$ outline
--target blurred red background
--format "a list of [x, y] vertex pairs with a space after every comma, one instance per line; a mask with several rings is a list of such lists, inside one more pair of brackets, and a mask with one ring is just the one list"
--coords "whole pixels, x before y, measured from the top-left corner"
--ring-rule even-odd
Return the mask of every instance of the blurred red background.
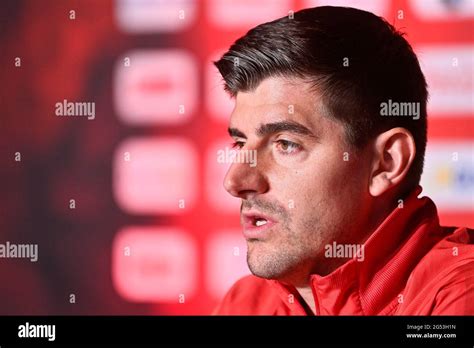
[[[406, 33], [419, 57], [430, 87], [429, 126], [429, 143], [422, 186], [438, 205], [442, 224], [474, 226], [473, 37], [474, 1], [408, 0], [362, 1], [244, 0], [198, 0], [32, 1], [5, 1], [1, 2], [0, 41], [1, 48], [0, 143], [0, 243], [36, 243], [39, 248], [39, 262], [17, 259], [0, 259], [0, 314], [208, 314], [235, 280], [247, 273], [245, 243], [240, 233], [238, 219], [239, 202], [226, 194], [221, 183], [227, 167], [216, 162], [217, 150], [231, 144], [225, 131], [232, 104], [223, 91], [219, 75], [211, 63], [236, 39], [257, 24], [277, 18], [302, 8], [328, 4], [354, 6], [375, 12]], [[55, 116], [55, 104], [62, 101], [95, 103], [95, 118]]]

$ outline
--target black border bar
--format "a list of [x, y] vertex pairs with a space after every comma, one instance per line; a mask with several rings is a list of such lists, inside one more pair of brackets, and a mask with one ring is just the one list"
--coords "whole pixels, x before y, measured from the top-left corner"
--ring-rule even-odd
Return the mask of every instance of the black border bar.
[[[446, 345], [452, 347], [459, 346], [474, 347], [474, 317], [445, 316], [429, 317], [412, 316], [380, 317], [301, 317], [231, 316], [0, 316], [0, 348], [20, 346], [55, 346], [69, 344], [103, 345], [107, 344], [137, 346], [148, 344], [193, 344], [213, 344], [226, 345], [231, 343], [246, 344], [283, 344], [291, 346], [308, 343], [314, 346], [341, 344], [390, 344], [407, 346], [429, 346]], [[55, 341], [49, 341], [47, 337], [19, 337], [19, 327], [26, 324], [33, 325], [55, 325]], [[406, 337], [417, 333], [419, 337]]]

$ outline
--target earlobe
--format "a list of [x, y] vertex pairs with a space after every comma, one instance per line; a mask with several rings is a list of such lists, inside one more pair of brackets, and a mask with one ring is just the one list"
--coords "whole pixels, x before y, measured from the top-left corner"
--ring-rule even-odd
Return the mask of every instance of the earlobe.
[[369, 185], [369, 193], [374, 197], [380, 196], [381, 195], [390, 188], [391, 184], [387, 177], [385, 173], [379, 173], [381, 174], [374, 175], [371, 179], [371, 181]]
[[397, 186], [401, 183], [406, 176], [413, 161], [415, 156], [416, 150], [415, 142], [411, 133], [405, 129], [398, 127], [389, 130], [378, 135], [374, 143], [374, 151], [373, 166], [369, 184], [369, 191], [372, 196], [376, 197]]

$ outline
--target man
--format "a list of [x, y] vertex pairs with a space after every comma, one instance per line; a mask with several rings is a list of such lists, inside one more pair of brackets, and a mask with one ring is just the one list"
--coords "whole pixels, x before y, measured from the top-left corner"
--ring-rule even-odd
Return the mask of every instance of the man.
[[229, 193], [241, 199], [241, 221], [248, 248], [246, 260], [253, 275], [241, 279], [232, 287], [214, 313], [219, 314], [314, 315], [415, 315], [474, 314], [474, 264], [473, 231], [465, 228], [440, 227], [435, 204], [428, 198], [418, 198], [426, 143], [426, 82], [416, 57], [407, 41], [388, 23], [373, 14], [352, 8], [320, 7], [300, 11], [291, 16], [257, 26], [235, 42], [216, 64], [225, 82], [225, 89], [235, 98], [236, 104], [230, 119], [229, 132], [239, 151], [257, 151], [256, 165], [234, 162], [226, 175], [224, 186]]

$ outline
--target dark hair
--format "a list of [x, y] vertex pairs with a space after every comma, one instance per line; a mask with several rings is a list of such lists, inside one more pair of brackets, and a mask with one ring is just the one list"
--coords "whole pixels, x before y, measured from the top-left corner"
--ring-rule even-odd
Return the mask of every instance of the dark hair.
[[[419, 183], [423, 167], [427, 128], [426, 116], [427, 86], [417, 58], [410, 45], [400, 32], [382, 18], [368, 12], [351, 8], [326, 6], [301, 10], [291, 15], [257, 26], [238, 39], [222, 57], [215, 63], [225, 82], [225, 88], [233, 97], [240, 91], [250, 91], [257, 87], [264, 78], [275, 76], [299, 77], [317, 86], [322, 94], [322, 102], [330, 117], [344, 124], [347, 143], [361, 149], [371, 139], [380, 133], [395, 127], [403, 127], [413, 135], [416, 147], [416, 155], [405, 181], [406, 189], [410, 190]], [[419, 103], [419, 119], [408, 117], [381, 117], [381, 104], [389, 101], [401, 103], [414, 102]]]

